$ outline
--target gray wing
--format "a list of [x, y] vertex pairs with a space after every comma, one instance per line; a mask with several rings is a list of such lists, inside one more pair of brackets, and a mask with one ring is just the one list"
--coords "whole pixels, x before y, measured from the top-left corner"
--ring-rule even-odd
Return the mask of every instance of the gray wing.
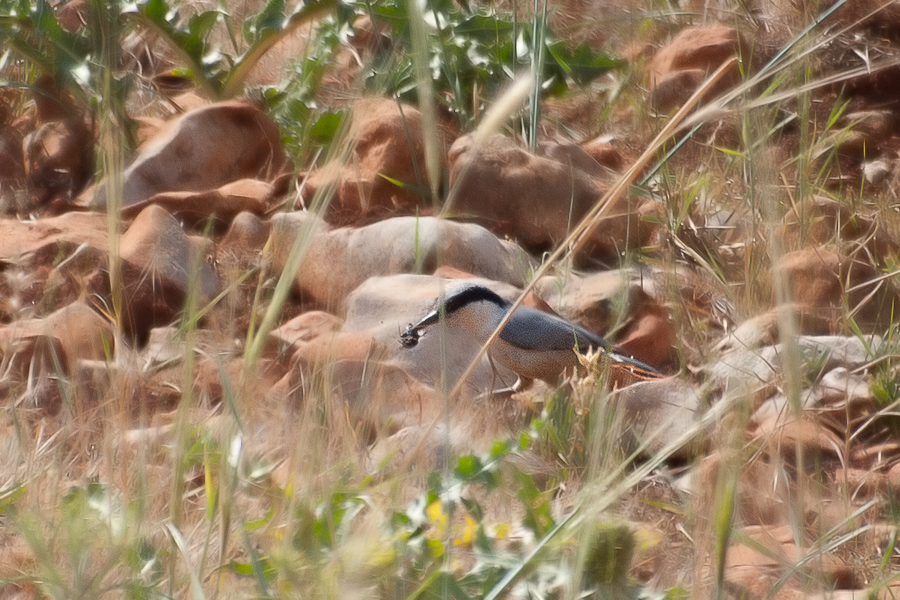
[[529, 307], [522, 306], [518, 308], [500, 334], [501, 338], [519, 348], [530, 350], [571, 350], [577, 344], [580, 351], [585, 352], [590, 347], [607, 349], [611, 346], [606, 340], [585, 328], [548, 313]]

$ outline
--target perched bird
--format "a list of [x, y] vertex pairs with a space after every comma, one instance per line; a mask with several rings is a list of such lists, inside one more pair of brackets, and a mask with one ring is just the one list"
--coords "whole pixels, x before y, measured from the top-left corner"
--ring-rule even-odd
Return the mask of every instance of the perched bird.
[[[651, 376], [657, 372], [653, 367], [618, 352], [603, 337], [553, 314], [525, 306], [519, 306], [489, 348], [488, 356], [516, 373], [519, 378], [512, 390], [525, 389], [535, 378], [556, 385], [564, 374], [573, 373], [579, 364], [575, 349], [584, 354], [590, 349], [603, 350], [611, 360], [627, 368], [636, 369]], [[401, 344], [407, 348], [416, 345], [424, 330], [440, 321], [442, 312], [448, 325], [461, 325], [480, 343], [484, 344], [510, 309], [511, 304], [490, 289], [480, 285], [468, 285], [449, 292], [438, 300], [435, 307], [415, 324], [409, 324], [401, 337]]]

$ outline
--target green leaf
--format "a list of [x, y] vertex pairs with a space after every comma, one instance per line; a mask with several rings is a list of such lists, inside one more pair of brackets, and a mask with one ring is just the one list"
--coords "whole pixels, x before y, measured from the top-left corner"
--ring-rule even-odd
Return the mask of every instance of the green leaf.
[[245, 531], [253, 531], [265, 527], [269, 523], [270, 523], [275, 514], [273, 508], [270, 508], [264, 516], [258, 519], [247, 521], [244, 525]]
[[259, 13], [246, 22], [245, 27], [245, 37], [254, 43], [262, 39], [265, 35], [279, 31], [284, 28], [286, 22], [285, 7], [285, 0], [269, 0]]
[[165, 0], [147, 0], [142, 5], [141, 11], [145, 17], [155, 22], [160, 20], [165, 21], [167, 16], [171, 10]]
[[455, 473], [464, 480], [468, 480], [473, 479], [479, 475], [483, 467], [483, 466], [479, 458], [471, 454], [459, 458]]
[[316, 122], [309, 128], [309, 136], [311, 140], [318, 144], [323, 145], [329, 144], [333, 141], [343, 122], [343, 114], [336, 112], [326, 112], [318, 118]]
[[222, 15], [221, 11], [215, 10], [210, 10], [193, 15], [189, 20], [187, 28], [193, 38], [197, 39], [201, 44]]
[[7, 514], [15, 506], [15, 502], [25, 493], [26, 489], [25, 485], [21, 483], [13, 484], [6, 488], [0, 490], [0, 514]]
[[579, 85], [585, 85], [610, 70], [623, 67], [627, 62], [604, 53], [595, 53], [584, 41], [570, 52], [562, 41], [557, 41], [547, 45], [548, 53], [560, 68]]

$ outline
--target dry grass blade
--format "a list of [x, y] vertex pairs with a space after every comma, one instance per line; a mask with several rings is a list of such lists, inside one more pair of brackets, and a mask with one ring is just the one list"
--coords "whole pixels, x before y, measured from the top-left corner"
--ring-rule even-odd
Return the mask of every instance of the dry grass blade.
[[191, 593], [194, 600], [205, 600], [206, 597], [203, 591], [202, 584], [198, 576], [191, 563], [191, 554], [186, 542], [180, 530], [173, 523], [167, 523], [166, 528], [183, 557], [188, 567], [191, 585]]

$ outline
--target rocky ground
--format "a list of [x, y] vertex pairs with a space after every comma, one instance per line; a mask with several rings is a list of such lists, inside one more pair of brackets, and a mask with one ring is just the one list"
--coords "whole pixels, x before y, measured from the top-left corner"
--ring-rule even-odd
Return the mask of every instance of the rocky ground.
[[[664, 12], [598, 1], [561, 3], [549, 16], [557, 33], [625, 58], [622, 67], [564, 95], [546, 98], [534, 150], [509, 122], [489, 132], [444, 110], [432, 121], [409, 102], [363, 94], [357, 84], [377, 47], [395, 42], [387, 25], [362, 16], [330, 62], [317, 101], [347, 116], [345, 132], [325, 152], [297, 155], [285, 145], [285, 131], [251, 89], [286, 76], [284, 57], [312, 36], [309, 28], [284, 41], [254, 74], [246, 97], [214, 101], [200, 90], [166, 89], [178, 60], [144, 40], [142, 74], [157, 86], [135, 89], [126, 106], [138, 143], [117, 179], [102, 114], [51, 77], [8, 63], [6, 79], [28, 85], [0, 89], [0, 233], [0, 386], [6, 400], [0, 420], [0, 578], [3, 597], [65, 596], [138, 582], [150, 593], [252, 595], [258, 587], [300, 591], [305, 567], [330, 565], [306, 584], [320, 596], [405, 596], [431, 580], [395, 555], [374, 567], [390, 512], [409, 505], [461, 456], [490, 456], [505, 439], [506, 489], [466, 479], [467, 515], [439, 513], [451, 501], [430, 499], [419, 532], [440, 546], [435, 571], [467, 583], [478, 557], [466, 526], [521, 557], [552, 531], [529, 521], [545, 505], [547, 523], [614, 523], [630, 551], [593, 584], [679, 597], [830, 598], [894, 597], [900, 457], [896, 339], [900, 153], [900, 4], [852, 1], [836, 9], [772, 2], [741, 8], [697, 2]], [[510, 299], [560, 315], [603, 335], [661, 373], [639, 375], [598, 362], [556, 387], [541, 383], [509, 397], [489, 394], [516, 374], [482, 356], [463, 380], [481, 348], [463, 328], [425, 336], [412, 348], [400, 343], [401, 332], [459, 280], [479, 283]], [[141, 511], [123, 548], [143, 548], [129, 564], [117, 541], [85, 541], [71, 524], [79, 492], [94, 506], [98, 489]], [[339, 491], [367, 499], [320, 557], [279, 547]], [[508, 593], [525, 597], [539, 589], [576, 590], [571, 580], [544, 578], [535, 565]], [[606, 572], [574, 549], [580, 539], [575, 526], [549, 560]], [[56, 7], [59, 21], [78, 31], [87, 6], [73, 1]], [[684, 103], [692, 103], [682, 126], [657, 142], [653, 139]], [[804, 26], [823, 14], [822, 25], [795, 39]], [[725, 64], [720, 78], [708, 86], [706, 76]], [[581, 222], [590, 225], [578, 239], [568, 237]]]

